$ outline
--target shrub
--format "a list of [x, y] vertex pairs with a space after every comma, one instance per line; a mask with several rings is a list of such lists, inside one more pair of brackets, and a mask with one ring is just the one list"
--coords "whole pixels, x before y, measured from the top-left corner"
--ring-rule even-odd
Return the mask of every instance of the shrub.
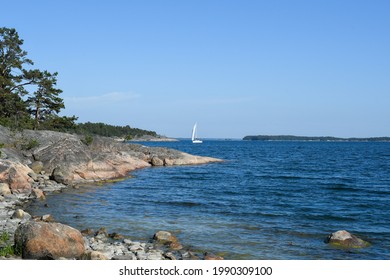
[[8, 233], [7, 232], [3, 232], [0, 236], [0, 256], [4, 256], [3, 257], [7, 256], [14, 255], [14, 248], [11, 244], [7, 244], [10, 238]]
[[81, 139], [82, 143], [83, 143], [88, 146], [89, 146], [91, 145], [93, 141], [93, 137], [90, 135], [85, 135], [84, 139]]
[[27, 140], [23, 143], [21, 145], [22, 150], [30, 150], [39, 146], [39, 142], [35, 139], [29, 139], [31, 140]]

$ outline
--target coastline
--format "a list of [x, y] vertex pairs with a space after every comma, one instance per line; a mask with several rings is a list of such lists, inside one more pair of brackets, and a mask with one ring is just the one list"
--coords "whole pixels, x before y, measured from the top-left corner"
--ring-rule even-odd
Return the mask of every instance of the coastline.
[[[25, 131], [18, 133], [14, 133], [0, 126], [0, 142], [5, 143], [0, 157], [0, 232], [8, 237], [0, 244], [0, 249], [11, 248], [15, 242], [14, 237], [16, 230], [23, 225], [41, 225], [48, 223], [56, 224], [50, 214], [39, 217], [33, 217], [28, 213], [24, 211], [26, 205], [33, 199], [45, 199], [45, 195], [52, 192], [61, 192], [62, 189], [72, 187], [78, 188], [85, 184], [95, 184], [99, 185], [128, 177], [131, 171], [144, 167], [202, 164], [222, 161], [215, 158], [196, 156], [174, 150], [163, 148], [149, 148], [137, 144], [119, 143], [114, 139], [99, 137], [94, 137], [93, 143], [85, 144], [81, 136], [49, 131]], [[141, 242], [129, 240], [117, 233], [108, 233], [104, 230], [78, 229], [83, 231], [84, 253], [73, 259], [127, 259], [131, 260], [162, 259], [221, 259], [210, 253], [201, 255], [187, 250], [173, 236], [174, 241], [161, 241], [149, 236], [150, 242]], [[32, 147], [22, 148], [25, 143], [37, 143]], [[11, 258], [21, 258], [12, 254], [7, 255]]]
[[[202, 253], [193, 251], [187, 248], [180, 243], [175, 236], [168, 232], [161, 231], [157, 231], [155, 236], [147, 237], [148, 241], [131, 240], [120, 233], [113, 232], [109, 233], [103, 226], [98, 229], [76, 229], [83, 235], [84, 250], [83, 254], [77, 259], [90, 260], [190, 260], [213, 259], [220, 259], [222, 258], [209, 252]], [[20, 226], [28, 224], [57, 223], [48, 210], [47, 214], [40, 216], [33, 216], [29, 213], [25, 211], [27, 205], [34, 200], [45, 200], [45, 195], [56, 192], [60, 193], [69, 186], [44, 179], [45, 175], [39, 174], [38, 179], [43, 190], [42, 196], [38, 196], [34, 193], [29, 195], [25, 194], [5, 194], [0, 195], [0, 225], [1, 233], [7, 233], [9, 238], [5, 244], [1, 244], [3, 248], [11, 246], [15, 243], [14, 234]], [[0, 260], [19, 260], [23, 259], [21, 255], [15, 254], [9, 254], [7, 255], [0, 255]], [[172, 236], [169, 240], [159, 239], [155, 237], [159, 232], [163, 232], [167, 235]], [[45, 257], [32, 259], [48, 259]], [[56, 259], [68, 259], [64, 257]]]

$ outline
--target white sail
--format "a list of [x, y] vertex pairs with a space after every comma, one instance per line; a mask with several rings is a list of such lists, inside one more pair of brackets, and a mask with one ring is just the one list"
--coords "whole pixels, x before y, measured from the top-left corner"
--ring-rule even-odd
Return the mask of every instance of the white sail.
[[195, 139], [196, 131], [197, 123], [195, 123], [192, 130], [192, 136], [191, 140], [194, 141]]
[[197, 139], [197, 123], [195, 123], [192, 130], [192, 135], [191, 139], [193, 143], [201, 143], [204, 141]]

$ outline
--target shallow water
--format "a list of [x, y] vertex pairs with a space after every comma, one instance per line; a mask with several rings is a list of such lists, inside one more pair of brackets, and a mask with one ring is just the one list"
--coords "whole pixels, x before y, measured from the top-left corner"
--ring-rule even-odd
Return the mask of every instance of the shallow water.
[[[59, 221], [81, 229], [105, 227], [111, 232], [115, 231], [137, 240], [148, 239], [158, 230], [174, 231], [182, 243], [195, 249], [223, 253], [226, 259], [390, 259], [390, 143], [310, 142], [214, 141], [210, 140], [195, 146], [189, 141], [161, 143], [142, 143], [151, 146], [166, 146], [194, 154], [223, 158], [225, 162], [194, 166], [162, 167], [147, 168], [131, 173], [134, 177], [118, 183], [101, 186], [90, 186], [57, 194], [48, 195], [47, 201], [33, 203], [28, 210], [36, 215], [50, 213]], [[345, 229], [370, 242], [373, 246], [358, 250], [342, 250], [333, 248], [323, 242], [327, 235], [341, 229]], [[46, 202], [50, 207], [44, 208]]]

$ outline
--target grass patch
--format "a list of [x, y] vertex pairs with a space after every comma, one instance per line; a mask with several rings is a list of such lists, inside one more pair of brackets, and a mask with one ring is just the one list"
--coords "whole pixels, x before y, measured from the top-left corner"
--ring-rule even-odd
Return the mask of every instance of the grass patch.
[[9, 233], [7, 232], [3, 232], [0, 236], [0, 256], [4, 257], [9, 256], [15, 255], [14, 246], [10, 244], [7, 244], [10, 239]]

